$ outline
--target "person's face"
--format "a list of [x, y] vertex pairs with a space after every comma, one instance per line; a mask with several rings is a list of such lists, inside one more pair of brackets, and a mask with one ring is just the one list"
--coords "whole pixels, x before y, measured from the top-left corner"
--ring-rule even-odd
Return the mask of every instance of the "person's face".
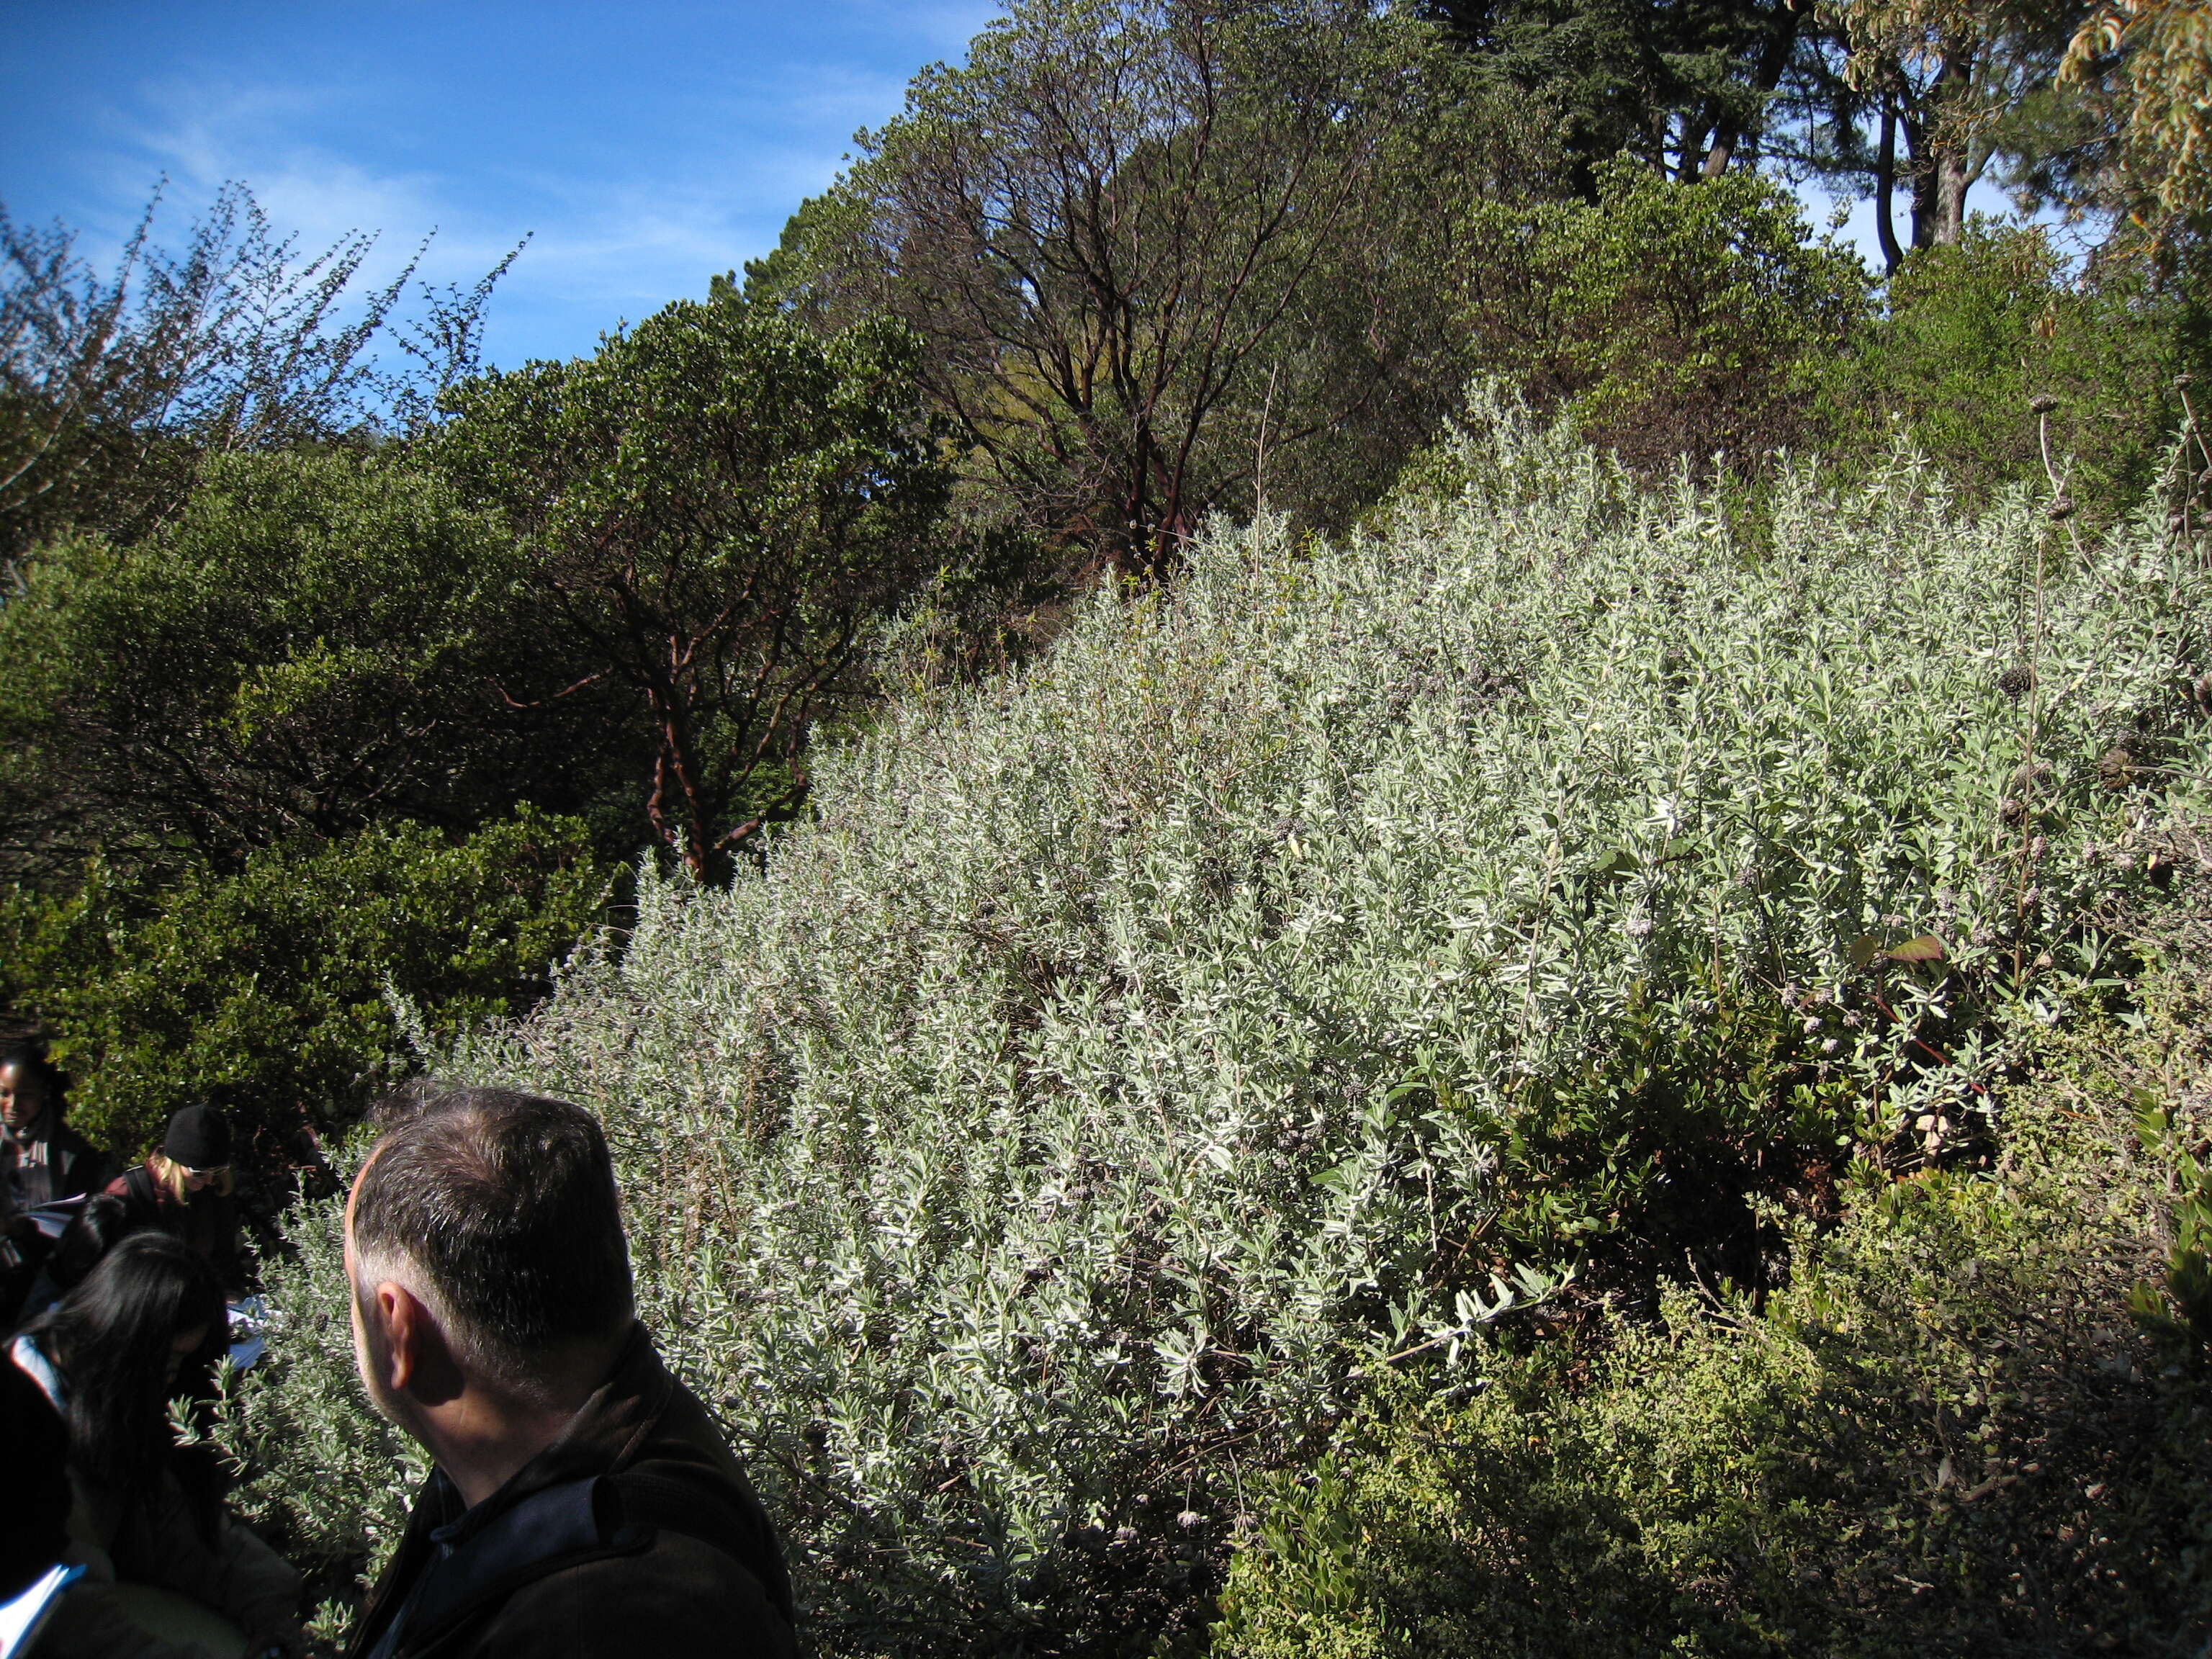
[[209, 1333], [207, 1326], [199, 1326], [178, 1334], [172, 1338], [165, 1378], [169, 1384], [175, 1382], [185, 1361], [206, 1342]]
[[0, 1118], [10, 1130], [21, 1130], [37, 1121], [49, 1103], [44, 1079], [19, 1063], [0, 1064]]
[[227, 1166], [199, 1170], [179, 1165], [186, 1190], [196, 1193], [204, 1189], [223, 1174]]

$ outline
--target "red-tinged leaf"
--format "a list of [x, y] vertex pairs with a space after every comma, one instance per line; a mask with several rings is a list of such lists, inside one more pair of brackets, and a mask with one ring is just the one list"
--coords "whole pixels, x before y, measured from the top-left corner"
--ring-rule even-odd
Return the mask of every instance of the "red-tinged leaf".
[[1912, 963], [1944, 960], [1947, 955], [1942, 939], [1931, 934], [1920, 937], [1893, 949], [1886, 953], [1891, 959], [1901, 962]]

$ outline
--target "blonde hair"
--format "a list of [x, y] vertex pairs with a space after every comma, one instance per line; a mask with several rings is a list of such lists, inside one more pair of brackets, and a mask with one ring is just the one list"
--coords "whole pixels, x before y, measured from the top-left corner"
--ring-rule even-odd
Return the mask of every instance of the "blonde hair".
[[[163, 1152], [157, 1151], [150, 1155], [149, 1164], [156, 1179], [173, 1200], [189, 1205], [193, 1195], [186, 1185], [185, 1167], [171, 1159]], [[210, 1183], [214, 1190], [224, 1196], [234, 1194], [235, 1184], [234, 1174], [229, 1165], [225, 1165]]]

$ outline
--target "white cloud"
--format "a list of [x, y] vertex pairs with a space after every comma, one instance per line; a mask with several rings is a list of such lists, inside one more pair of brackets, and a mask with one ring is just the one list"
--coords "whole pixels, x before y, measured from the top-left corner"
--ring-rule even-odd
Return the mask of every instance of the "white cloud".
[[[354, 231], [378, 233], [378, 243], [362, 270], [364, 283], [388, 281], [434, 229], [436, 234], [419, 274], [434, 282], [473, 282], [527, 233], [533, 238], [495, 301], [495, 343], [517, 331], [496, 326], [502, 312], [521, 309], [532, 318], [522, 350], [588, 350], [596, 331], [641, 317], [674, 296], [702, 294], [708, 278], [771, 246], [787, 212], [835, 176], [848, 127], [815, 148], [745, 136], [822, 129], [826, 119], [854, 123], [895, 106], [900, 82], [830, 68], [793, 84], [779, 99], [749, 99], [725, 142], [693, 155], [681, 171], [592, 176], [553, 167], [500, 169], [494, 181], [422, 169], [386, 168], [296, 136], [294, 123], [307, 112], [326, 119], [343, 89], [240, 86], [225, 90], [146, 88], [99, 158], [106, 211], [88, 218], [83, 251], [101, 264], [114, 258], [157, 178], [167, 177], [155, 240], [173, 244], [227, 181], [244, 181], [274, 226], [313, 253]], [[592, 322], [559, 330], [554, 313], [587, 313]], [[541, 337], [549, 325], [569, 337], [562, 346]], [[660, 168], [661, 157], [639, 157], [637, 168]]]
[[[540, 133], [501, 106], [502, 88], [489, 84], [478, 111], [483, 143], [470, 145], [454, 109], [446, 84], [304, 71], [295, 80], [207, 72], [205, 64], [178, 63], [173, 77], [112, 88], [83, 112], [82, 137], [66, 166], [92, 185], [75, 213], [87, 255], [103, 260], [119, 250], [157, 177], [167, 179], [155, 240], [173, 246], [228, 180], [246, 183], [273, 225], [312, 253], [353, 231], [380, 233], [363, 278], [388, 281], [434, 228], [438, 232], [420, 273], [432, 282], [473, 282], [527, 233], [533, 238], [493, 302], [491, 344], [497, 357], [589, 350], [598, 331], [642, 316], [772, 246], [787, 213], [834, 178], [857, 127], [878, 124], [901, 107], [908, 73], [929, 58], [954, 58], [999, 8], [979, 0], [819, 0], [822, 27], [748, 62], [688, 65], [695, 72], [647, 90], [622, 81], [580, 93], [578, 124]], [[641, 99], [635, 128], [623, 126], [622, 97]], [[406, 129], [410, 112], [436, 128]]]
[[[104, 212], [96, 208], [85, 222], [87, 252], [97, 258], [118, 251], [157, 183], [163, 181], [155, 240], [172, 246], [181, 240], [185, 224], [210, 208], [224, 184], [244, 182], [278, 234], [294, 236], [303, 253], [318, 253], [354, 232], [374, 234], [378, 239], [362, 273], [368, 280], [390, 279], [432, 228], [455, 223], [435, 174], [400, 170], [382, 171], [290, 136], [293, 125], [311, 113], [325, 113], [344, 95], [336, 88], [201, 83], [187, 88], [155, 83], [140, 88], [126, 116], [113, 117], [93, 161]], [[467, 234], [441, 234], [434, 262], [439, 266], [481, 256]]]

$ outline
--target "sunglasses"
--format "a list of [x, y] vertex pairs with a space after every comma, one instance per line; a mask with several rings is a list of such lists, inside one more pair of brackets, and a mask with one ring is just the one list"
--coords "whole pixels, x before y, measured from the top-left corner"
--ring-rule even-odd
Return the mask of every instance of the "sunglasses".
[[201, 1168], [195, 1168], [179, 1164], [175, 1166], [183, 1176], [191, 1179], [210, 1179], [227, 1173], [230, 1166], [227, 1164]]

